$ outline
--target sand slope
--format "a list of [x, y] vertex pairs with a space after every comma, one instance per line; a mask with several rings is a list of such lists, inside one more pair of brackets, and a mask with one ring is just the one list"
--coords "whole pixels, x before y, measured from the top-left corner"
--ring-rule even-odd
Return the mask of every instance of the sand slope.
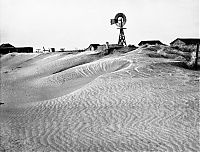
[[199, 80], [200, 72], [188, 70], [181, 67], [179, 62], [171, 59], [158, 58], [150, 57], [146, 54], [150, 51], [146, 48], [139, 48], [139, 49], [119, 56], [113, 55], [105, 57], [101, 57], [89, 52], [73, 55], [59, 54], [33, 55], [29, 61], [30, 56], [25, 54], [20, 62], [21, 68], [14, 68], [16, 63], [12, 59], [4, 59], [1, 73], [2, 81], [1, 86], [3, 92], [1, 99], [6, 104], [0, 105], [0, 130], [0, 150], [15, 151], [41, 151], [94, 152], [98, 151], [103, 152], [123, 152], [128, 151], [132, 152], [157, 151], [200, 151], [199, 134]]

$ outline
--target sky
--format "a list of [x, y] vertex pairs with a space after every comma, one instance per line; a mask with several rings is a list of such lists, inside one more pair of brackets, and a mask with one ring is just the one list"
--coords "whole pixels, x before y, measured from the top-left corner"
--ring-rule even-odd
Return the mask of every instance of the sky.
[[113, 44], [118, 42], [119, 31], [116, 25], [110, 25], [110, 19], [114, 18], [117, 13], [124, 13], [127, 19], [125, 33], [127, 44], [132, 44], [137, 46], [140, 41], [145, 40], [159, 40], [167, 45], [176, 38], [199, 38], [199, 0], [0, 0], [0, 44], [5, 43], [9, 43], [16, 47], [23, 46], [31, 46], [35, 49], [44, 47], [49, 48], [55, 47], [57, 49], [63, 48], [68, 49], [80, 49], [87, 48], [92, 43], [104, 44], [108, 42]]

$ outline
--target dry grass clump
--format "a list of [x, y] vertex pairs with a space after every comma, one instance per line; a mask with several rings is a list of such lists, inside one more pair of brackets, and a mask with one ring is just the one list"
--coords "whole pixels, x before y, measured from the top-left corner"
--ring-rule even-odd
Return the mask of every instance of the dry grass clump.
[[174, 47], [170, 47], [177, 50], [178, 50], [182, 52], [187, 52], [192, 53], [190, 52], [196, 51], [197, 47], [196, 45], [192, 45], [190, 46], [181, 46], [177, 47], [179, 46]]
[[199, 56], [196, 56], [197, 45], [196, 47], [196, 45], [192, 45], [190, 46], [186, 46], [176, 47], [179, 51], [180, 53], [181, 51], [182, 55], [186, 60], [186, 63], [188, 67], [188, 68], [193, 69], [193, 68], [198, 69], [198, 64], [196, 68], [195, 66], [195, 62], [197, 57], [199, 60]]
[[[162, 58], [173, 59], [173, 60], [182, 62], [181, 67], [189, 69], [194, 69], [196, 56], [196, 48], [194, 46], [178, 48], [178, 47], [163, 46], [157, 45], [155, 46], [146, 46], [143, 50], [147, 51], [146, 52], [146, 55], [152, 58]], [[197, 68], [198, 70], [198, 67]]]
[[190, 51], [186, 51], [184, 52], [178, 49], [173, 48], [175, 47], [166, 46], [162, 46], [159, 45], [155, 46], [148, 46], [143, 50], [148, 51], [147, 55], [150, 57], [162, 57], [172, 59], [174, 59], [180, 56], [184, 58], [184, 60], [189, 61], [190, 61], [191, 57], [191, 53], [188, 52]]

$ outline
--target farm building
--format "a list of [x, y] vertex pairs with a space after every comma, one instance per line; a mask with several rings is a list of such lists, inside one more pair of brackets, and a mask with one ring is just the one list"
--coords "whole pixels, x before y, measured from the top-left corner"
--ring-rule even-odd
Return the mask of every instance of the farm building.
[[146, 45], [146, 44], [149, 45], [165, 45], [163, 43], [158, 40], [150, 40], [146, 41], [142, 41], [138, 44], [139, 46]]
[[33, 47], [16, 47], [15, 49], [16, 51], [14, 52], [23, 53], [33, 53]]
[[50, 52], [55, 52], [55, 48], [50, 48]]
[[108, 48], [113, 49], [118, 49], [123, 47], [123, 46], [116, 44], [111, 44], [107, 43], [102, 45], [98, 44], [90, 44], [90, 46], [85, 50], [88, 50], [92, 51], [99, 50], [97, 51], [108, 49]]
[[198, 45], [196, 44], [200, 44], [200, 39], [188, 38], [177, 38], [177, 39], [171, 42], [170, 45], [170, 46], [177, 47], [192, 46], [192, 47]]
[[90, 44], [88, 48], [85, 50], [89, 50], [92, 51], [97, 50], [98, 46], [100, 46], [100, 44]]
[[0, 45], [0, 54], [5, 54], [14, 52], [23, 53], [33, 53], [33, 48], [31, 47], [15, 47], [8, 43]]
[[15, 49], [15, 47], [8, 43], [0, 45], [0, 54], [5, 54], [13, 52]]

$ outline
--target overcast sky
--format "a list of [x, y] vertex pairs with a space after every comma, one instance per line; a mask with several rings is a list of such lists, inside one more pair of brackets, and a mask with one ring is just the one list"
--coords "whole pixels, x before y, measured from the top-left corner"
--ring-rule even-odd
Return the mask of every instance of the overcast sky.
[[110, 43], [117, 43], [119, 31], [115, 25], [110, 25], [110, 19], [115, 17], [117, 13], [121, 12], [125, 14], [127, 18], [125, 34], [127, 43], [137, 45], [142, 40], [147, 40], [156, 39], [160, 40], [164, 43], [168, 44], [176, 38], [179, 37], [187, 38], [194, 37], [199, 37], [199, 0], [0, 0], [0, 39], [1, 43], [10, 43], [15, 46], [32, 46], [35, 48], [40, 48], [44, 45], [46, 48], [55, 47], [58, 49], [63, 48], [69, 49], [82, 48], [86, 48], [91, 43], [98, 43], [103, 44], [108, 41]]

